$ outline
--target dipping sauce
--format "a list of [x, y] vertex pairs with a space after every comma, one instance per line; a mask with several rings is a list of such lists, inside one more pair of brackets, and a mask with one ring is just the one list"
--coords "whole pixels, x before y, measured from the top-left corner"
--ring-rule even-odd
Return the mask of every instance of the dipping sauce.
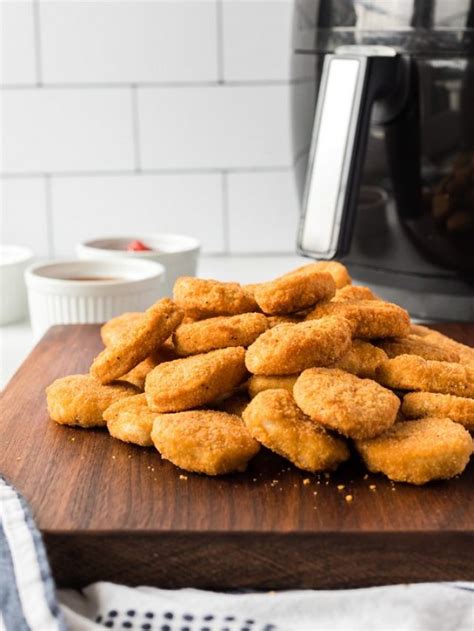
[[139, 240], [135, 240], [127, 244], [126, 249], [128, 251], [154, 251], [149, 247]]

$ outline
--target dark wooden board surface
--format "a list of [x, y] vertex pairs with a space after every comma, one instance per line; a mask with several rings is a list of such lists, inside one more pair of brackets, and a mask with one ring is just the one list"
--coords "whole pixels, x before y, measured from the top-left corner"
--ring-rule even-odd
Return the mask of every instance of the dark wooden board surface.
[[[57, 377], [85, 371], [100, 348], [98, 325], [53, 326], [28, 357], [2, 394], [2, 422], [0, 428], [1, 473], [28, 499], [45, 540], [55, 575], [60, 585], [79, 586], [98, 579], [134, 584], [207, 587], [217, 589], [245, 587], [260, 588], [335, 587], [432, 580], [474, 579], [473, 555], [474, 505], [472, 494], [474, 471], [472, 462], [462, 477], [420, 488], [389, 482], [381, 476], [364, 477], [364, 470], [356, 463], [345, 466], [328, 478], [305, 474], [271, 453], [263, 450], [244, 474], [214, 478], [184, 473], [163, 460], [155, 450], [130, 446], [109, 437], [106, 431], [61, 427], [48, 420], [43, 389]], [[432, 327], [474, 346], [474, 325], [445, 324]], [[344, 499], [348, 493], [354, 497], [351, 503]]]

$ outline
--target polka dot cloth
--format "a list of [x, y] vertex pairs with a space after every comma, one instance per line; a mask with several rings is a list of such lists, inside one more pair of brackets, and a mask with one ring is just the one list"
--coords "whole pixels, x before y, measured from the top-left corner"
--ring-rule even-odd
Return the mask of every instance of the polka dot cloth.
[[202, 615], [198, 615], [190, 613], [178, 613], [170, 610], [162, 612], [150, 611], [140, 611], [129, 609], [122, 611], [112, 609], [96, 616], [95, 622], [107, 628], [119, 630], [150, 631], [280, 631], [275, 624], [257, 622], [253, 619], [228, 615], [229, 616], [215, 615], [209, 613]]

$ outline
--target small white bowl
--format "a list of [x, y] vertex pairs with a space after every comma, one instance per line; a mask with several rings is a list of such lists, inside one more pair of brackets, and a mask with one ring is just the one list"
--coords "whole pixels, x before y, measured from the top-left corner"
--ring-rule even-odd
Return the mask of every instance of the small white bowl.
[[[81, 259], [107, 259], [121, 257], [151, 260], [161, 263], [166, 268], [166, 275], [164, 287], [165, 295], [171, 296], [175, 280], [180, 276], [194, 276], [196, 273], [198, 258], [200, 250], [200, 242], [192, 237], [174, 234], [136, 234], [128, 237], [109, 237], [99, 238], [81, 243], [76, 246], [77, 255]], [[153, 251], [129, 251], [125, 249], [128, 243], [139, 239]]]
[[[153, 261], [123, 259], [91, 261], [57, 261], [32, 265], [24, 272], [28, 291], [28, 300], [32, 327], [35, 338], [40, 337], [51, 326], [57, 324], [90, 323], [100, 323], [126, 311], [143, 311], [163, 295], [163, 283], [165, 271], [162, 265]], [[73, 280], [79, 277], [84, 280]]]
[[31, 264], [34, 256], [30, 249], [23, 247], [11, 245], [0, 245], [0, 325], [4, 325], [10, 323], [20, 320], [26, 316], [27, 312], [27, 303], [25, 282], [23, 277], [26, 267]]

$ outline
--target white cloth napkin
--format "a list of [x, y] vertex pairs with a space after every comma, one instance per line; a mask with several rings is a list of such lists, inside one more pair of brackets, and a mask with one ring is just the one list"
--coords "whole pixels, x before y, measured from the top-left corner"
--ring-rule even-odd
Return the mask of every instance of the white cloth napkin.
[[168, 631], [366, 631], [394, 630], [403, 631], [472, 631], [474, 627], [474, 583], [428, 583], [333, 591], [316, 591], [310, 590], [279, 592], [232, 594], [216, 593], [192, 589], [168, 590], [145, 587], [131, 588], [104, 582], [91, 585], [80, 593], [69, 590], [59, 590], [58, 596], [65, 619], [70, 628], [79, 631], [99, 631], [105, 628]]

